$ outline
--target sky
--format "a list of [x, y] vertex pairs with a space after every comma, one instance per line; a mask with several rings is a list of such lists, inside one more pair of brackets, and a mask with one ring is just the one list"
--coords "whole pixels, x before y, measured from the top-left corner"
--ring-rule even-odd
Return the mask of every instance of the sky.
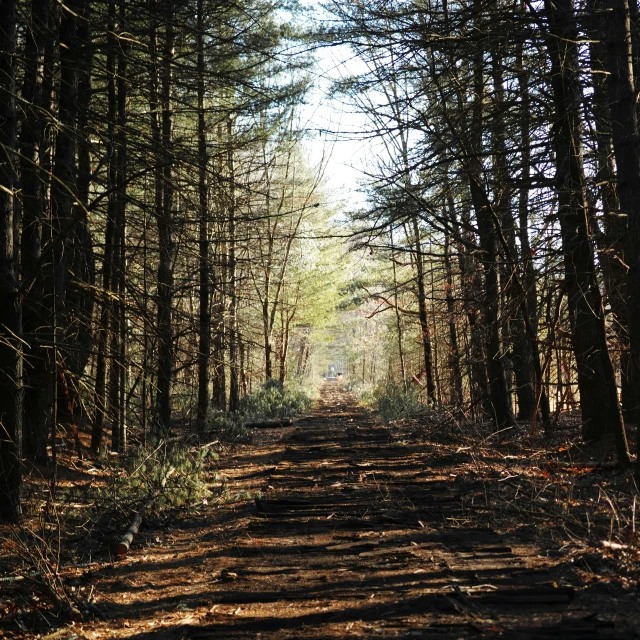
[[356, 112], [353, 105], [346, 104], [343, 97], [333, 97], [330, 93], [332, 82], [362, 70], [362, 64], [357, 61], [348, 47], [341, 45], [328, 48], [320, 48], [315, 52], [316, 64], [314, 71], [314, 86], [301, 113], [302, 124], [309, 132], [308, 144], [312, 161], [318, 163], [324, 159], [326, 163], [325, 176], [332, 204], [349, 208], [358, 208], [364, 204], [365, 198], [360, 185], [365, 178], [367, 164], [372, 160], [373, 145], [363, 137], [368, 127], [365, 116]]

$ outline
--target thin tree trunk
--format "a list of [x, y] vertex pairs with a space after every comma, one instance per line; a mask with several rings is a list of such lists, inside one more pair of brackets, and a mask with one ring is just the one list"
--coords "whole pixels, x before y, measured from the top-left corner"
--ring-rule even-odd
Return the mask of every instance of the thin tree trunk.
[[175, 34], [172, 22], [173, 12], [169, 5], [165, 5], [167, 13], [161, 64], [159, 76], [160, 84], [161, 129], [160, 134], [161, 144], [157, 179], [161, 180], [160, 185], [156, 185], [160, 204], [157, 221], [159, 246], [157, 315], [158, 319], [158, 363], [157, 373], [156, 426], [160, 431], [167, 431], [171, 427], [172, 407], [171, 399], [174, 363], [173, 327], [173, 296], [174, 292], [173, 267], [175, 248], [173, 237], [174, 215], [173, 211], [172, 156], [172, 85], [173, 81], [172, 74], [173, 53]]
[[291, 321], [288, 313], [283, 309], [281, 313], [284, 315], [284, 320], [281, 332], [281, 342], [279, 358], [279, 381], [284, 385], [287, 375], [287, 360], [289, 345], [289, 341], [290, 325]]
[[229, 297], [228, 335], [230, 368], [229, 393], [229, 411], [236, 411], [239, 407], [239, 400], [240, 384], [239, 377], [238, 320], [237, 316], [238, 306], [236, 271], [236, 208], [235, 185], [235, 169], [233, 135], [233, 123], [230, 115], [227, 120], [227, 163], [229, 186], [228, 229], [228, 256], [227, 260]]
[[[505, 256], [505, 262], [503, 270], [506, 282], [511, 283], [513, 278], [517, 276], [520, 260], [517, 247], [515, 221], [511, 206], [513, 180], [509, 173], [507, 162], [506, 130], [504, 124], [505, 99], [502, 55], [495, 49], [492, 56], [491, 71], [493, 85], [494, 123], [492, 129], [492, 142], [494, 149], [493, 165], [495, 209], [509, 249], [509, 256]], [[512, 285], [507, 287], [502, 291], [505, 306], [512, 309], [506, 328], [511, 336], [511, 356], [516, 379], [516, 394], [518, 402], [519, 416], [524, 419], [531, 419], [535, 408], [534, 375], [531, 350], [526, 332], [521, 301], [517, 300], [521, 293]]]
[[206, 173], [208, 164], [205, 111], [205, 89], [204, 28], [204, 11], [203, 0], [197, 0], [197, 84], [198, 106], [198, 153], [199, 233], [199, 320], [197, 420], [199, 429], [204, 430], [209, 402], [209, 364], [211, 349], [211, 319], [209, 311], [209, 243], [208, 205]]
[[18, 262], [14, 197], [15, 178], [14, 169], [17, 160], [15, 154], [17, 123], [15, 103], [16, 2], [12, 0], [3, 3], [0, 19], [0, 150], [0, 244], [0, 322], [2, 337], [0, 341], [0, 521], [16, 521], [21, 513], [20, 493], [22, 482], [23, 370], [21, 300], [19, 292]]
[[414, 240], [418, 304], [418, 311], [421, 334], [421, 341], [423, 353], [423, 359], [426, 376], [427, 394], [430, 401], [436, 402], [436, 391], [433, 373], [433, 361], [432, 348], [429, 329], [429, 322], [426, 301], [424, 263], [417, 215], [413, 215], [412, 220]]
[[[461, 242], [457, 252], [460, 266], [462, 290], [465, 311], [469, 325], [469, 338], [466, 348], [466, 359], [469, 372], [469, 378], [471, 409], [473, 419], [477, 417], [479, 409], [487, 404], [488, 390], [487, 370], [485, 364], [485, 359], [479, 305], [477, 298], [481, 294], [482, 288], [481, 278], [475, 255], [467, 251]], [[463, 212], [463, 220], [466, 224], [470, 224], [468, 212]], [[455, 210], [450, 210], [450, 215], [455, 215]]]
[[[65, 391], [60, 373], [78, 370], [73, 361], [79, 351], [72, 346], [86, 328], [80, 326], [83, 308], [78, 305], [77, 287], [71, 286], [82, 279], [84, 274], [76, 274], [74, 268], [74, 241], [85, 242], [87, 233], [84, 211], [78, 206], [76, 151], [79, 96], [78, 91], [78, 78], [83, 48], [78, 29], [79, 18], [88, 7], [79, 0], [70, 0], [62, 13], [60, 25], [60, 75], [58, 120], [59, 124], [56, 139], [51, 188], [51, 267], [47, 269], [45, 289], [52, 292], [49, 305], [50, 319], [56, 345], [52, 348], [50, 380], [54, 400]], [[51, 432], [55, 432], [57, 418], [55, 409]], [[71, 316], [76, 320], [73, 327], [65, 321]], [[73, 420], [72, 415], [66, 418]]]
[[[118, 438], [112, 448], [119, 453], [123, 453], [126, 448], [127, 439], [126, 426], [126, 381], [127, 377], [126, 348], [127, 329], [125, 295], [126, 291], [126, 222], [128, 153], [126, 128], [127, 122], [127, 66], [128, 44], [124, 39], [120, 44], [117, 58], [118, 70], [117, 87], [118, 125], [116, 133], [117, 149], [117, 175], [116, 207], [117, 223], [116, 229], [118, 254], [117, 267], [117, 297], [114, 311], [117, 313], [119, 333], [118, 350], [115, 355], [118, 366], [119, 388], [118, 409], [115, 419], [117, 423]], [[119, 0], [119, 22], [121, 31], [126, 31], [126, 12], [124, 0]]]
[[[548, 394], [544, 388], [537, 335], [538, 324], [536, 311], [538, 302], [536, 279], [533, 261], [533, 254], [529, 238], [529, 197], [531, 170], [531, 103], [529, 73], [524, 57], [524, 45], [521, 41], [517, 47], [518, 86], [520, 95], [520, 111], [519, 126], [521, 138], [522, 169], [520, 178], [521, 184], [518, 194], [518, 235], [522, 263], [521, 276], [523, 303], [520, 307], [523, 318], [525, 332], [529, 343], [530, 358], [535, 378], [536, 387], [534, 396], [536, 403], [538, 396], [544, 425], [548, 423], [550, 412]], [[525, 399], [525, 407], [519, 407], [521, 417], [535, 417], [534, 413], [538, 408], [534, 405], [529, 416], [529, 408]], [[524, 11], [525, 4], [523, 1], [522, 6]]]
[[[117, 154], [116, 131], [117, 109], [116, 66], [116, 48], [115, 29], [116, 13], [115, 0], [111, 0], [109, 7], [106, 61], [107, 83], [107, 122], [109, 163], [107, 173], [107, 187], [110, 191], [107, 207], [107, 221], [105, 233], [102, 275], [102, 283], [100, 321], [97, 330], [95, 392], [94, 396], [95, 414], [93, 420], [91, 449], [97, 453], [102, 445], [104, 431], [104, 424], [108, 409], [107, 394], [107, 382], [108, 362], [112, 361], [113, 337], [113, 299], [115, 275], [115, 258], [117, 235], [116, 230], [117, 204], [116, 200], [117, 166], [116, 160]], [[109, 396], [113, 392], [109, 388]]]
[[[445, 286], [445, 293], [449, 333], [449, 364], [451, 379], [451, 404], [457, 408], [461, 408], [463, 403], [462, 374], [460, 366], [460, 360], [456, 322], [455, 305], [453, 291], [454, 286], [450, 252], [450, 234], [446, 230], [445, 235], [444, 254], [443, 256], [446, 275]], [[452, 198], [449, 203], [450, 209], [454, 206]]]
[[481, 158], [483, 127], [483, 113], [484, 81], [482, 63], [482, 53], [474, 57], [473, 74], [473, 91], [471, 156], [467, 161], [471, 195], [476, 217], [485, 278], [485, 283], [483, 307], [484, 325], [487, 333], [486, 344], [486, 357], [491, 405], [491, 412], [497, 431], [514, 422], [507, 389], [500, 332], [500, 291], [498, 261], [498, 245], [497, 232], [487, 203], [482, 185], [482, 167]]
[[403, 345], [403, 337], [402, 320], [399, 307], [398, 296], [398, 286], [396, 262], [393, 232], [393, 227], [390, 231], [390, 242], [393, 279], [394, 293], [394, 306], [396, 325], [398, 344], [398, 351], [401, 375], [404, 391], [407, 392], [408, 388], [408, 383], [406, 371], [404, 350]]
[[213, 406], [220, 410], [226, 410], [226, 386], [225, 363], [226, 339], [226, 333], [224, 313], [225, 310], [224, 293], [220, 284], [217, 291], [214, 294], [213, 315], [214, 319], [212, 351], [213, 359], [213, 381], [212, 402]]
[[45, 213], [45, 200], [44, 193], [46, 178], [42, 170], [42, 157], [44, 153], [44, 131], [50, 99], [44, 92], [45, 69], [51, 65], [50, 56], [44, 54], [51, 51], [51, 33], [49, 23], [49, 0], [31, 0], [30, 24], [25, 32], [26, 41], [24, 54], [25, 66], [22, 96], [25, 105], [20, 137], [20, 154], [22, 205], [22, 242], [21, 249], [23, 280], [34, 284], [25, 292], [23, 306], [23, 327], [25, 342], [25, 387], [24, 454], [29, 459], [43, 464], [48, 460], [47, 449], [48, 428], [50, 421], [51, 395], [49, 369], [49, 351], [45, 345], [51, 341], [48, 328], [49, 321], [44, 302], [43, 278], [36, 276], [42, 252], [42, 229]]

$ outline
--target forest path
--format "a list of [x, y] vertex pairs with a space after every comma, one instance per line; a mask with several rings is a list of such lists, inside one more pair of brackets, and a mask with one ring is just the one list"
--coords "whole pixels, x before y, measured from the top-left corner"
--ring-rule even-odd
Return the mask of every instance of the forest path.
[[562, 640], [638, 637], [628, 618], [611, 616], [611, 601], [595, 590], [574, 586], [570, 564], [538, 546], [530, 527], [516, 528], [508, 535], [486, 525], [486, 513], [464, 507], [464, 497], [485, 490], [473, 474], [457, 477], [455, 455], [437, 457], [428, 443], [406, 441], [359, 408], [338, 383], [326, 383], [312, 416], [263, 439], [272, 441], [241, 448], [221, 464], [237, 499], [199, 516], [176, 523], [171, 529], [147, 533], [147, 548], [132, 551], [130, 558], [102, 572], [96, 586], [109, 621], [83, 625], [87, 638], [129, 637], [134, 638], [427, 638], [432, 639], [487, 638], [550, 638], [562, 634]]

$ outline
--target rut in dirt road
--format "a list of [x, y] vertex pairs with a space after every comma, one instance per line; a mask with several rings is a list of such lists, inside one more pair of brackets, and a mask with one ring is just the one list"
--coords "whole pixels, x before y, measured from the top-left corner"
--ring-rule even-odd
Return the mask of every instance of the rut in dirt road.
[[[249, 472], [241, 465], [232, 472], [237, 482], [257, 481], [260, 495], [238, 512], [234, 532], [221, 549], [207, 555], [207, 569], [220, 577], [200, 590], [191, 606], [195, 610], [186, 623], [128, 637], [233, 638], [469, 638], [552, 638], [561, 634], [562, 640], [633, 637], [633, 632], [598, 616], [597, 598], [586, 590], [578, 591], [563, 580], [566, 569], [525, 539], [508, 537], [475, 522], [473, 515], [462, 506], [461, 494], [482, 489], [471, 481], [456, 481], [445, 466], [418, 443], [398, 440], [390, 429], [375, 423], [374, 417], [358, 409], [337, 384], [326, 383], [315, 414], [288, 431], [277, 459], [262, 458], [263, 470]], [[261, 455], [257, 448], [236, 461], [240, 465]]]

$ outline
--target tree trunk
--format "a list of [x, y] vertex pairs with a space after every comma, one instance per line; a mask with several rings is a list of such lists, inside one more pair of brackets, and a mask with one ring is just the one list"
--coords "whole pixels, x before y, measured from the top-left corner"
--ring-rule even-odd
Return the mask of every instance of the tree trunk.
[[398, 346], [398, 353], [400, 366], [400, 370], [404, 391], [407, 392], [408, 388], [408, 383], [405, 362], [405, 357], [403, 345], [403, 334], [401, 313], [399, 308], [398, 291], [399, 286], [397, 276], [396, 259], [393, 232], [393, 227], [390, 231], [390, 244], [394, 291], [393, 295], [394, 299], [394, 306]]
[[[604, 0], [604, 5], [607, 10], [603, 34], [607, 52], [608, 88], [613, 142], [617, 171], [620, 214], [626, 216], [627, 224], [625, 261], [628, 266], [628, 311], [631, 351], [630, 374], [632, 378], [631, 383], [636, 390], [640, 372], [640, 132], [638, 128], [638, 119], [634, 63], [640, 54], [638, 50], [634, 51], [633, 46], [637, 43], [638, 35], [632, 36], [630, 6], [635, 0]], [[640, 423], [639, 394], [633, 400], [634, 406], [629, 408], [629, 414], [636, 423]], [[632, 14], [637, 18], [637, 4]]]
[[[91, 251], [87, 241], [88, 232], [85, 212], [81, 206], [77, 189], [76, 145], [78, 138], [78, 109], [79, 103], [78, 80], [82, 47], [78, 26], [79, 19], [88, 6], [79, 0], [68, 1], [61, 16], [59, 41], [60, 47], [60, 72], [58, 121], [51, 187], [51, 217], [49, 247], [50, 262], [45, 265], [45, 291], [50, 292], [48, 307], [53, 333], [50, 378], [50, 386], [54, 402], [52, 425], [52, 434], [57, 427], [58, 414], [55, 404], [58, 396], [65, 393], [64, 376], [69, 373], [77, 374], [81, 364], [77, 342], [87, 335], [86, 316], [84, 312], [90, 304], [90, 299], [78, 284], [84, 281], [84, 267], [92, 267], [85, 262], [85, 250]], [[73, 416], [68, 414], [69, 402], [61, 406], [60, 416], [73, 424]]]
[[[88, 213], [90, 187], [92, 178], [90, 151], [90, 127], [89, 118], [93, 93], [91, 79], [93, 68], [93, 44], [91, 30], [92, 2], [83, 2], [77, 21], [77, 43], [78, 77], [76, 140], [77, 168], [77, 198], [73, 205], [73, 228], [70, 232], [70, 246], [68, 272], [65, 277], [67, 290], [62, 333], [65, 344], [65, 365], [67, 380], [65, 388], [69, 395], [69, 402], [64, 405], [65, 410], [62, 414], [73, 429], [84, 407], [79, 399], [80, 382], [94, 347], [93, 336], [93, 317], [94, 295], [87, 295], [87, 291], [92, 291], [95, 283], [95, 259]], [[68, 407], [73, 410], [69, 414]]]
[[112, 348], [114, 257], [116, 238], [116, 200], [115, 187], [117, 180], [116, 157], [116, 127], [117, 109], [116, 76], [115, 5], [113, 0], [109, 5], [106, 62], [107, 84], [107, 119], [109, 164], [107, 172], [107, 187], [110, 192], [107, 205], [107, 221], [105, 233], [102, 273], [102, 281], [100, 321], [97, 331], [95, 392], [94, 396], [95, 412], [93, 420], [91, 449], [98, 453], [103, 441], [104, 423], [107, 412], [107, 362]]
[[[226, 339], [225, 316], [225, 299], [224, 292], [219, 284], [218, 289], [214, 294], [213, 315], [214, 320], [212, 352], [213, 359], [212, 384], [213, 388], [212, 393], [212, 405], [220, 410], [226, 410], [226, 386], [225, 363]], [[223, 271], [222, 267], [218, 267], [219, 271]]]
[[[451, 402], [452, 406], [458, 408], [462, 407], [463, 401], [462, 376], [458, 343], [455, 308], [453, 289], [454, 285], [450, 251], [450, 235], [448, 231], [445, 232], [444, 257], [444, 266], [446, 274], [445, 289], [449, 334], [449, 364], [451, 379], [450, 385], [451, 389]], [[450, 199], [449, 208], [454, 206], [452, 199]]]
[[281, 342], [279, 354], [279, 380], [284, 386], [287, 376], [287, 359], [288, 355], [291, 318], [287, 309], [286, 308], [281, 311], [281, 315], [283, 316], [283, 325], [281, 331]]
[[198, 429], [204, 430], [209, 402], [209, 363], [211, 351], [211, 319], [209, 307], [209, 243], [208, 204], [206, 175], [208, 163], [205, 112], [205, 96], [204, 21], [204, 11], [203, 0], [197, 0], [197, 82], [198, 116], [198, 183], [199, 205], [199, 333], [198, 354], [198, 388], [197, 415]]
[[603, 308], [595, 270], [593, 247], [589, 235], [584, 179], [580, 105], [582, 98], [578, 72], [578, 39], [572, 0], [544, 0], [549, 30], [547, 45], [551, 63], [553, 100], [555, 108], [555, 121], [552, 127], [557, 169], [558, 214], [561, 230], [566, 284], [573, 344], [577, 364], [583, 427], [583, 436], [586, 440], [599, 439], [608, 431], [615, 435], [620, 464], [629, 464], [628, 449], [617, 392], [613, 368], [607, 348]]
[[236, 272], [236, 210], [234, 149], [233, 138], [234, 134], [231, 116], [227, 120], [227, 164], [229, 185], [228, 210], [228, 257], [227, 261], [228, 275], [229, 300], [228, 335], [230, 369], [229, 392], [229, 411], [236, 411], [239, 407], [240, 394], [239, 365], [239, 344], [238, 321], [237, 315], [238, 311], [238, 302]]
[[156, 428], [161, 432], [169, 429], [171, 425], [172, 409], [171, 399], [174, 363], [173, 324], [173, 296], [174, 292], [173, 265], [175, 249], [173, 237], [173, 228], [174, 224], [172, 170], [173, 161], [172, 140], [172, 68], [175, 31], [172, 23], [173, 13], [170, 5], [166, 5], [166, 19], [165, 34], [159, 75], [160, 85], [160, 132], [161, 146], [159, 150], [157, 178], [161, 184], [156, 184], [157, 202], [160, 206], [157, 211], [158, 239], [159, 244], [157, 320], [158, 324], [158, 363], [157, 367]]
[[518, 235], [522, 263], [521, 274], [523, 303], [520, 307], [529, 345], [530, 356], [525, 355], [525, 359], [530, 357], [535, 377], [536, 388], [534, 396], [534, 405], [529, 412], [528, 398], [524, 398], [524, 406], [519, 406], [519, 413], [522, 418], [534, 418], [535, 402], [538, 397], [544, 424], [548, 422], [550, 414], [548, 394], [544, 387], [544, 383], [537, 337], [538, 333], [537, 310], [538, 300], [536, 278], [533, 261], [533, 253], [529, 238], [529, 197], [531, 170], [531, 99], [529, 85], [529, 71], [524, 59], [524, 43], [518, 42], [517, 49], [518, 85], [521, 101], [519, 124], [522, 152], [521, 184], [518, 194]]
[[23, 374], [21, 303], [19, 288], [18, 262], [14, 198], [15, 179], [14, 170], [17, 161], [15, 154], [17, 123], [15, 103], [15, 84], [16, 4], [14, 0], [9, 0], [3, 3], [0, 19], [0, 149], [0, 282], [0, 325], [3, 329], [0, 347], [0, 521], [16, 521], [21, 513], [20, 493], [22, 482]]
[[486, 358], [491, 406], [491, 414], [497, 431], [514, 422], [507, 389], [500, 332], [500, 294], [497, 233], [486, 198], [482, 184], [482, 164], [481, 160], [483, 129], [483, 101], [485, 92], [482, 62], [482, 54], [475, 56], [473, 68], [473, 102], [472, 109], [471, 154], [467, 161], [472, 203], [475, 211], [485, 279], [483, 307], [483, 322], [486, 333]]
[[[482, 285], [480, 273], [476, 260], [477, 252], [470, 253], [461, 242], [458, 251], [458, 258], [460, 267], [462, 296], [464, 303], [464, 309], [468, 321], [470, 334], [467, 349], [467, 366], [469, 373], [470, 397], [472, 417], [476, 417], [480, 408], [487, 404], [488, 392], [488, 384], [481, 325], [479, 321], [480, 314], [478, 298], [482, 290]], [[463, 212], [463, 221], [470, 224], [468, 212]], [[455, 215], [455, 211], [450, 208], [450, 215]], [[471, 243], [471, 238], [466, 239]]]
[[[590, 62], [593, 94], [591, 99], [595, 130], [597, 169], [597, 181], [602, 208], [603, 232], [594, 218], [591, 226], [596, 237], [599, 262], [602, 270], [604, 289], [614, 317], [613, 328], [617, 337], [620, 354], [620, 365], [623, 415], [633, 421], [633, 412], [638, 400], [631, 367], [633, 361], [630, 357], [628, 305], [629, 291], [627, 283], [627, 266], [624, 247], [628, 225], [628, 219], [620, 214], [616, 173], [612, 142], [612, 128], [609, 110], [609, 100], [606, 76], [607, 54], [600, 26], [595, 26], [590, 35]], [[599, 25], [599, 14], [603, 8], [602, 0], [594, 0], [593, 9], [597, 12], [595, 24]]]
[[436, 391], [433, 373], [433, 365], [432, 348], [429, 329], [429, 322], [426, 301], [426, 295], [424, 275], [424, 263], [417, 215], [412, 215], [412, 222], [413, 228], [416, 271], [418, 306], [418, 312], [420, 325], [424, 367], [426, 375], [427, 395], [431, 402], [436, 402]]
[[[117, 60], [118, 68], [117, 91], [118, 116], [116, 136], [118, 153], [117, 158], [116, 222], [117, 250], [117, 297], [114, 311], [117, 315], [119, 332], [118, 350], [115, 356], [118, 366], [119, 386], [118, 409], [115, 419], [117, 423], [119, 437], [113, 444], [114, 451], [121, 453], [125, 452], [127, 442], [126, 421], [126, 339], [127, 333], [125, 296], [126, 290], [126, 220], [128, 153], [127, 142], [127, 65], [128, 45], [126, 40], [120, 43]], [[119, 22], [121, 31], [127, 31], [125, 23], [126, 17], [125, 0], [119, 0]]]
[[265, 278], [264, 299], [262, 306], [262, 315], [263, 331], [264, 347], [265, 369], [265, 379], [269, 381], [273, 376], [272, 355], [273, 349], [272, 345], [269, 308], [270, 282], [269, 274], [267, 273]]
[[[110, 358], [108, 416], [110, 416], [112, 433], [111, 446], [112, 451], [122, 453], [126, 446], [126, 413], [125, 402], [126, 360], [126, 337], [125, 294], [126, 265], [125, 252], [127, 149], [126, 125], [127, 117], [127, 43], [118, 41], [116, 49], [115, 100], [113, 158], [113, 236], [112, 309], [110, 327]], [[122, 0], [112, 0], [110, 7], [117, 32], [125, 32], [125, 7]]]
[[49, 23], [49, 1], [31, 0], [30, 23], [25, 32], [25, 66], [22, 96], [25, 105], [20, 137], [20, 156], [22, 203], [22, 243], [21, 248], [23, 281], [33, 284], [25, 291], [23, 306], [23, 327], [25, 342], [25, 385], [24, 454], [28, 459], [41, 463], [47, 462], [47, 443], [51, 404], [49, 364], [50, 349], [45, 346], [52, 341], [49, 332], [49, 318], [43, 303], [44, 293], [43, 281], [37, 273], [42, 252], [42, 227], [45, 214], [45, 191], [46, 177], [42, 170], [44, 150], [44, 129], [47, 119], [50, 96], [45, 94], [44, 85], [45, 65], [51, 66], [50, 56], [52, 39]]

